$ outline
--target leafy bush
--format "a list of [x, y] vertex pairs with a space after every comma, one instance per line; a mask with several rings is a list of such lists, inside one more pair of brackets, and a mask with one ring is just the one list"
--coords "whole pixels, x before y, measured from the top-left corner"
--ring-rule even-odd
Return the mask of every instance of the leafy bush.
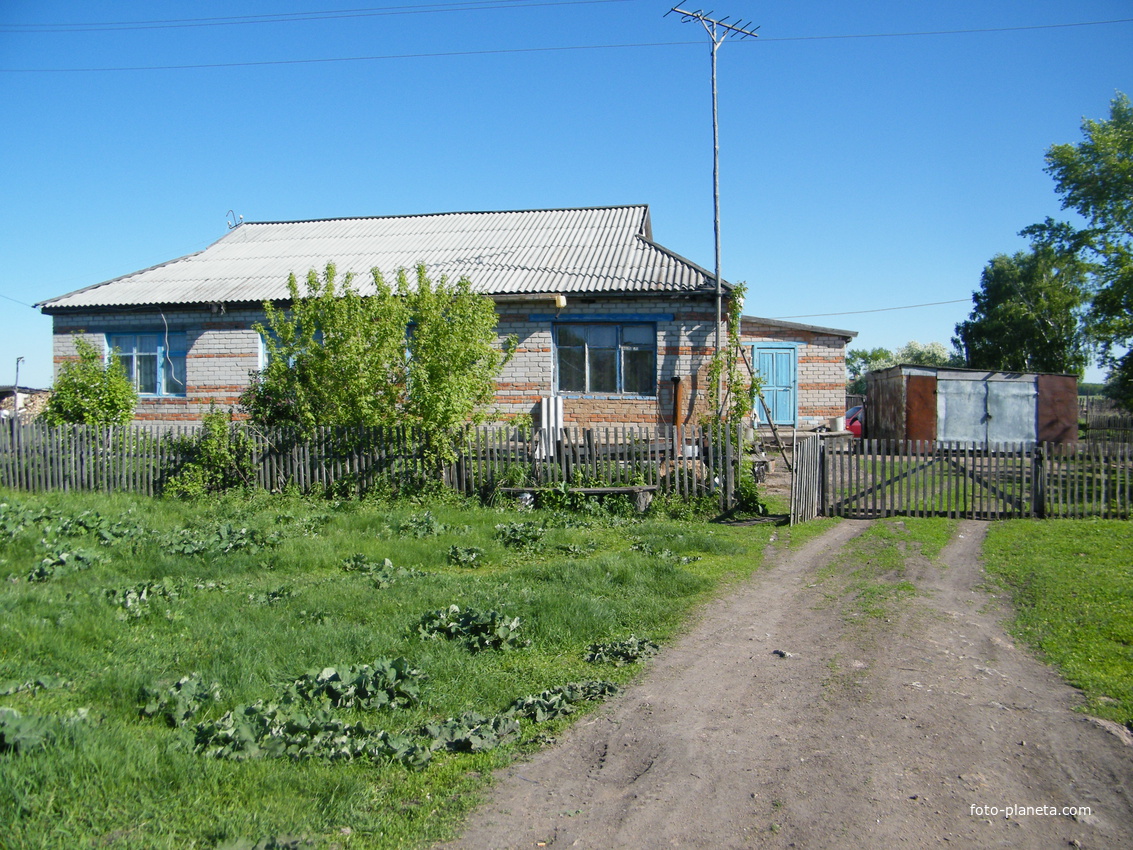
[[645, 514], [649, 517], [661, 517], [674, 520], [685, 521], [707, 520], [720, 515], [719, 496], [711, 494], [703, 494], [686, 498], [670, 493], [656, 493]]
[[656, 643], [647, 639], [639, 639], [632, 635], [625, 640], [603, 644], [592, 644], [589, 648], [585, 661], [593, 663], [612, 663], [616, 666], [621, 666], [639, 661], [644, 658], [655, 655], [660, 649]]
[[32, 692], [67, 687], [70, 683], [60, 677], [36, 677], [35, 679], [24, 681], [10, 681], [0, 682], [0, 696], [7, 696], [22, 692]]
[[79, 570], [85, 570], [102, 560], [98, 554], [79, 549], [73, 551], [59, 550], [48, 552], [25, 578], [30, 582], [45, 582]]
[[603, 700], [620, 692], [619, 686], [609, 682], [599, 681], [589, 681], [569, 684], [548, 689], [538, 694], [517, 699], [509, 708], [509, 713], [538, 722], [542, 722], [572, 713], [579, 702]]
[[506, 650], [528, 645], [528, 641], [521, 641], [517, 635], [521, 620], [517, 617], [509, 619], [496, 611], [481, 612], [470, 608], [463, 611], [456, 605], [452, 605], [447, 609], [440, 609], [425, 615], [418, 624], [418, 633], [424, 639], [442, 639], [460, 640], [473, 652], [489, 649]]
[[758, 485], [750, 469], [741, 469], [735, 484], [736, 511], [742, 514], [758, 516], [767, 516], [769, 512], [766, 504], [760, 496]]
[[208, 528], [186, 528], [165, 536], [162, 542], [162, 547], [165, 551], [180, 555], [217, 555], [243, 551], [256, 551], [275, 546], [281, 538], [277, 533], [265, 534], [259, 530], [235, 526], [229, 522], [223, 522]]
[[520, 729], [518, 721], [512, 717], [504, 715], [489, 717], [473, 712], [466, 712], [458, 717], [425, 726], [421, 731], [422, 736], [432, 739], [432, 748], [466, 752], [479, 752], [495, 748], [507, 738], [517, 734]]
[[364, 554], [358, 553], [343, 561], [343, 570], [347, 572], [356, 572], [371, 579], [376, 588], [383, 589], [390, 587], [397, 579], [422, 575], [418, 570], [395, 567], [390, 559], [386, 558], [380, 564], [367, 558]]
[[140, 695], [143, 705], [139, 712], [140, 716], [147, 718], [160, 717], [171, 727], [185, 726], [205, 705], [220, 702], [220, 689], [217, 683], [206, 684], [201, 678], [199, 673], [195, 672], [180, 679], [169, 688], [157, 688], [143, 687]]
[[447, 559], [450, 564], [466, 567], [474, 567], [479, 566], [480, 559], [483, 554], [483, 550], [476, 547], [461, 547], [453, 544], [448, 551], [447, 555]]
[[180, 465], [164, 483], [164, 493], [177, 498], [199, 498], [209, 494], [251, 485], [255, 479], [255, 463], [250, 439], [243, 430], [233, 425], [232, 413], [213, 408], [204, 415], [200, 432], [193, 436], [173, 438], [174, 446], [183, 458]]
[[119, 617], [123, 619], [140, 619], [148, 615], [150, 600], [161, 599], [170, 603], [180, 599], [180, 591], [173, 582], [166, 580], [161, 583], [144, 583], [121, 589], [107, 589], [103, 591], [104, 598], [112, 605], [119, 608]]
[[529, 549], [538, 547], [545, 532], [545, 528], [536, 522], [523, 522], [503, 523], [495, 526], [496, 536], [506, 548]]
[[327, 709], [306, 712], [260, 700], [252, 704], [239, 706], [216, 720], [197, 724], [194, 734], [194, 751], [210, 757], [239, 760], [266, 758], [349, 760], [362, 758], [398, 761], [408, 766], [423, 767], [429, 762], [429, 752], [406, 736], [392, 735], [386, 731], [370, 729], [363, 724], [344, 722]]
[[43, 418], [49, 425], [78, 424], [105, 426], [124, 425], [131, 420], [137, 401], [137, 393], [115, 352], [104, 361], [102, 353], [84, 339], [76, 335], [74, 339], [78, 359], [64, 364], [55, 380], [53, 392], [43, 413]]
[[81, 709], [65, 720], [35, 715], [23, 715], [16, 710], [9, 707], [0, 707], [0, 754], [22, 754], [45, 748], [54, 742], [66, 726], [87, 719], [87, 709]]
[[649, 556], [665, 561], [671, 561], [682, 565], [686, 565], [701, 560], [701, 556], [677, 556], [674, 552], [667, 548], [658, 549], [650, 543], [639, 539], [630, 545], [631, 551], [639, 551]]
[[261, 594], [252, 593], [248, 594], [248, 599], [250, 603], [270, 606], [292, 598], [296, 595], [292, 587], [288, 585], [284, 585], [280, 587]]
[[421, 671], [411, 667], [406, 658], [400, 657], [392, 660], [379, 658], [371, 665], [351, 666], [342, 671], [329, 667], [308, 674], [296, 680], [287, 690], [288, 697], [313, 702], [324, 701], [336, 708], [350, 708], [374, 710], [390, 707], [403, 707], [413, 705], [419, 700], [421, 684], [426, 677]]
[[407, 536], [419, 539], [438, 535], [449, 529], [437, 520], [429, 510], [424, 512], [412, 514], [404, 521], [396, 526], [396, 532], [402, 536]]
[[0, 706], [0, 754], [11, 753], [24, 753], [46, 747], [55, 736], [56, 724], [52, 719], [33, 715], [24, 716], [14, 709]]

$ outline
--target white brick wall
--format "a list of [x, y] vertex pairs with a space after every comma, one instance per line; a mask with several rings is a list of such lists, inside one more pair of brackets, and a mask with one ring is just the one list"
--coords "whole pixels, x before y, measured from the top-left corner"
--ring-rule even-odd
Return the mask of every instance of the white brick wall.
[[[160, 421], [197, 421], [213, 402], [223, 408], [235, 407], [240, 393], [248, 384], [248, 373], [260, 368], [260, 340], [251, 325], [264, 319], [261, 308], [228, 309], [220, 314], [203, 307], [168, 310], [144, 309], [119, 314], [93, 313], [54, 316], [54, 351], [56, 366], [75, 356], [74, 333], [79, 330], [96, 348], [105, 348], [106, 333], [185, 331], [189, 342], [186, 358], [187, 393], [181, 398], [144, 398], [139, 402], [137, 418]], [[647, 398], [572, 394], [564, 403], [567, 422], [654, 423], [672, 421], [673, 377], [682, 378], [682, 423], [695, 423], [704, 409], [704, 375], [714, 341], [715, 300], [711, 295], [692, 298], [613, 296], [569, 297], [561, 315], [591, 316], [597, 321], [614, 315], [633, 315], [647, 321], [652, 316], [672, 315], [673, 319], [657, 320], [658, 368], [657, 397]], [[518, 337], [518, 350], [501, 374], [496, 406], [503, 415], [537, 414], [539, 399], [551, 395], [555, 384], [552, 332], [554, 309], [546, 300], [499, 303], [500, 322], [497, 328], [501, 345], [510, 333]], [[545, 317], [532, 323], [532, 314]]]

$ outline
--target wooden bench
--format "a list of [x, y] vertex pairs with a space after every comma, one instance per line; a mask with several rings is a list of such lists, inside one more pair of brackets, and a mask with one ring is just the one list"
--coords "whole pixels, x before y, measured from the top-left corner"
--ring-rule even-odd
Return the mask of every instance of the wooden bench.
[[[659, 485], [628, 485], [622, 486], [587, 487], [569, 487], [567, 492], [585, 495], [633, 495], [635, 507], [639, 513], [644, 512], [648, 507], [655, 492], [659, 489]], [[510, 495], [535, 494], [542, 492], [548, 492], [556, 488], [548, 487], [506, 487], [497, 487], [497, 492]]]

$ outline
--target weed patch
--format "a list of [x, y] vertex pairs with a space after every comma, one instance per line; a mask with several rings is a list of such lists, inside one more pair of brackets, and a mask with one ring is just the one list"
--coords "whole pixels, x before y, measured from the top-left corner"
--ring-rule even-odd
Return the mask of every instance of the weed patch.
[[521, 623], [518, 617], [509, 618], [494, 610], [483, 612], [470, 608], [462, 610], [456, 605], [451, 605], [446, 609], [440, 609], [425, 615], [418, 624], [417, 631], [423, 639], [434, 639], [438, 638], [461, 641], [472, 653], [488, 649], [505, 650], [527, 646], [530, 642], [521, 639], [518, 635]]
[[[0, 594], [0, 701], [6, 709], [0, 787], [0, 843], [58, 849], [113, 842], [162, 850], [258, 843], [302, 835], [366, 850], [437, 842], [490, 772], [539, 742], [633, 676], [633, 664], [618, 665], [616, 644], [629, 633], [664, 641], [677, 631], [686, 612], [734, 575], [755, 569], [769, 531], [613, 515], [597, 502], [583, 514], [476, 507], [454, 500], [340, 502], [235, 491], [187, 501], [83, 493], [0, 494], [0, 532], [7, 534]], [[472, 565], [492, 564], [492, 569], [453, 569], [452, 547], [481, 552]], [[593, 682], [584, 649], [603, 644], [603, 682]], [[38, 581], [26, 580], [47, 555], [63, 557]], [[433, 637], [421, 639], [422, 612], [435, 612]], [[81, 564], [74, 552], [97, 556]], [[337, 837], [343, 823], [354, 833]]]
[[634, 663], [656, 654], [660, 648], [656, 643], [647, 639], [640, 639], [632, 635], [625, 640], [608, 643], [590, 645], [584, 660], [591, 663], [612, 663], [617, 666]]

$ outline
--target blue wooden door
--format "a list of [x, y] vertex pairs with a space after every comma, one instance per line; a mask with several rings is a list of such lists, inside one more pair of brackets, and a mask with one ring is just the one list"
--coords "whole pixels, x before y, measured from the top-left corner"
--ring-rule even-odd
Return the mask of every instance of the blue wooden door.
[[[771, 420], [777, 425], [794, 426], [797, 422], [797, 376], [796, 361], [797, 355], [795, 346], [765, 346], [759, 345], [754, 347], [754, 359], [758, 373], [763, 382], [762, 392], [771, 413]], [[765, 412], [757, 401], [757, 420], [764, 423], [767, 417]]]

